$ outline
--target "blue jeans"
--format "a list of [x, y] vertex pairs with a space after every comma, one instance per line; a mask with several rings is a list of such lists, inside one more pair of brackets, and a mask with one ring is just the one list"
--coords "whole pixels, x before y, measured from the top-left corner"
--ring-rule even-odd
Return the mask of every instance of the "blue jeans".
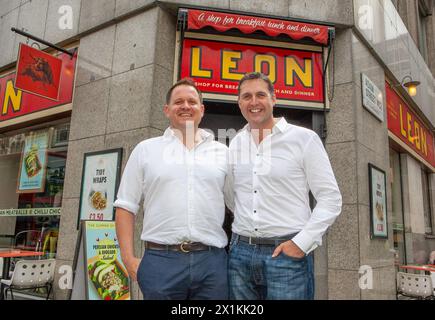
[[228, 300], [227, 254], [224, 248], [213, 248], [209, 250], [185, 253], [173, 251], [147, 249], [144, 254], [138, 269], [137, 276], [138, 282], [144, 298], [144, 300], [194, 300], [198, 299], [207, 300]]
[[229, 277], [230, 299], [239, 300], [310, 300], [314, 298], [313, 256], [309, 255], [302, 258], [294, 258], [287, 256], [283, 253], [272, 259], [272, 254], [276, 247], [272, 245], [251, 245], [245, 242], [239, 241], [233, 236], [230, 243], [229, 254]]

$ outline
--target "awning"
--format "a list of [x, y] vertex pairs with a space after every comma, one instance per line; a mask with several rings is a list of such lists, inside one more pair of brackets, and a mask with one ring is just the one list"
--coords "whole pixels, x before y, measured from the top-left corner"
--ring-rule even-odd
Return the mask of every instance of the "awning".
[[211, 27], [221, 32], [223, 32], [234, 28], [239, 30], [246, 34], [249, 34], [260, 30], [270, 36], [276, 36], [284, 34], [295, 40], [299, 40], [306, 37], [310, 38], [316, 42], [324, 45], [328, 45], [328, 27], [320, 25], [291, 21], [266, 18], [210, 11], [188, 9], [188, 30], [197, 30], [206, 27]]

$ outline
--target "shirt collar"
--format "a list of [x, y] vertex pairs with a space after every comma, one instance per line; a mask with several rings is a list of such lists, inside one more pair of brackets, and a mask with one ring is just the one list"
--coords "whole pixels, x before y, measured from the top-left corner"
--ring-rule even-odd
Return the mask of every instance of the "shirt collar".
[[[290, 126], [290, 125], [286, 120], [284, 117], [281, 117], [275, 124], [272, 129], [272, 134], [281, 133], [282, 133], [288, 130]], [[243, 130], [247, 131], [249, 133], [251, 129], [248, 122], [243, 128]]]
[[[214, 134], [200, 128], [199, 127], [198, 131], [201, 137], [202, 141], [202, 142], [207, 141], [213, 141], [214, 139]], [[164, 139], [171, 139], [175, 138], [178, 139], [175, 135], [175, 134], [172, 128], [170, 127], [168, 127], [165, 131], [163, 135]]]

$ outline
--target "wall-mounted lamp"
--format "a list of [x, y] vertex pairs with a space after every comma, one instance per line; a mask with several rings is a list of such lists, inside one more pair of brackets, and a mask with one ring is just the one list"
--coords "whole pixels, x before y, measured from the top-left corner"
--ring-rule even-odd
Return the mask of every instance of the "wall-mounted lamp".
[[402, 85], [406, 87], [410, 96], [415, 96], [417, 92], [417, 86], [421, 84], [420, 83], [419, 81], [414, 81], [411, 76], [407, 75], [402, 79], [401, 84]]

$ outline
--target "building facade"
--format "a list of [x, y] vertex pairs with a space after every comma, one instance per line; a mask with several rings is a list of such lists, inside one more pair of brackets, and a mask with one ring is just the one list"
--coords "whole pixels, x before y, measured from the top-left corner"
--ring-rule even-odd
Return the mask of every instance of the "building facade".
[[[247, 58], [248, 47], [268, 47], [269, 56], [258, 62], [258, 67], [270, 75], [275, 67], [277, 79], [283, 74], [313, 89], [311, 94], [323, 93], [319, 100], [284, 98], [275, 111], [276, 116], [285, 116], [290, 122], [314, 129], [323, 139], [343, 197], [342, 213], [324, 237], [323, 245], [315, 251], [316, 299], [396, 299], [396, 274], [400, 264], [427, 263], [431, 252], [435, 250], [435, 164], [433, 135], [435, 120], [433, 108], [435, 104], [435, 14], [434, 1], [346, 0], [283, 0], [271, 1], [219, 0], [184, 1], [122, 0], [54, 0], [10, 1], [0, 0], [0, 99], [2, 111], [0, 121], [0, 237], [4, 243], [15, 241], [16, 234], [25, 230], [51, 230], [41, 245], [57, 260], [54, 299], [68, 299], [71, 293], [64, 266], [73, 268], [79, 239], [78, 224], [83, 184], [84, 157], [86, 153], [122, 148], [121, 173], [135, 145], [145, 139], [161, 135], [169, 124], [162, 111], [166, 92], [180, 75], [188, 75], [204, 85], [212, 67], [206, 57], [195, 60], [195, 55], [215, 44], [217, 50], [242, 51]], [[11, 31], [12, 26], [71, 51], [76, 47], [78, 55], [74, 58], [60, 54], [62, 60], [77, 62], [66, 71], [74, 82], [61, 87], [71, 95], [37, 110], [44, 102], [35, 100], [11, 85], [16, 66], [19, 43], [28, 41], [25, 37]], [[256, 26], [248, 33], [241, 26], [221, 31], [210, 23], [194, 30], [186, 20], [196, 11], [216, 17], [222, 14], [242, 19], [270, 19], [275, 24], [302, 23], [326, 32], [326, 42], [320, 43], [312, 35], [297, 39], [293, 33], [272, 35]], [[202, 125], [218, 134], [218, 129], [240, 129], [244, 122], [231, 93], [219, 88], [206, 92], [206, 112]], [[26, 146], [41, 140], [47, 150], [44, 176], [39, 185], [27, 192], [23, 191], [22, 160], [26, 161]], [[297, 65], [286, 75], [290, 56], [297, 56], [296, 51], [302, 53], [320, 57], [318, 88], [308, 81], [317, 75], [306, 78], [308, 65]], [[236, 79], [243, 70], [243, 62], [240, 57], [229, 55], [226, 67], [218, 66], [226, 75], [220, 79]], [[144, 250], [140, 238], [142, 212], [138, 217], [135, 233], [135, 252], [140, 257]], [[420, 82], [415, 95], [411, 96], [403, 84], [411, 78]], [[132, 298], [140, 299], [138, 285], [132, 283]], [[41, 49], [53, 54], [58, 52], [40, 44]]]

